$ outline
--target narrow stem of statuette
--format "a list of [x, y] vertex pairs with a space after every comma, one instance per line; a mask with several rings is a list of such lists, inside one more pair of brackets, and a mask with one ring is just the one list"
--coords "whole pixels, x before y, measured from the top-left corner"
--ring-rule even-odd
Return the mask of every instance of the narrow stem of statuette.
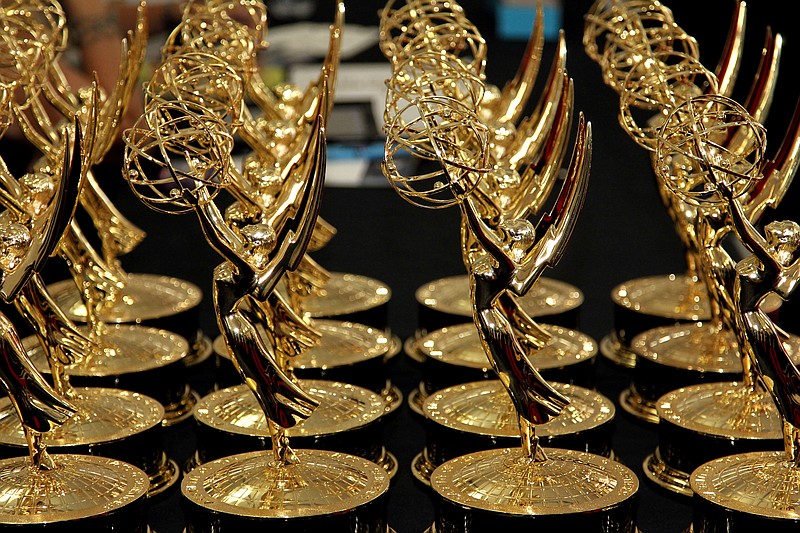
[[800, 468], [800, 428], [794, 426], [790, 423], [784, 420], [784, 445], [790, 461], [795, 467]]
[[756, 386], [756, 381], [757, 379], [750, 355], [745, 352], [745, 350], [742, 350], [742, 354], [741, 361], [742, 359], [743, 374], [742, 383], [745, 390], [750, 391], [754, 391]]
[[276, 466], [286, 466], [292, 464], [297, 463], [298, 459], [294, 452], [289, 445], [289, 439], [284, 429], [272, 420], [268, 420], [272, 442], [272, 449]]
[[37, 470], [42, 471], [48, 471], [55, 468], [55, 464], [51, 457], [47, 451], [41, 433], [27, 428], [24, 428], [26, 438], [29, 448], [32, 466]]
[[539, 439], [535, 432], [535, 426], [523, 417], [518, 417], [520, 429], [521, 442], [523, 458], [527, 458], [529, 461], [540, 462], [547, 460], [547, 458], [539, 443]]

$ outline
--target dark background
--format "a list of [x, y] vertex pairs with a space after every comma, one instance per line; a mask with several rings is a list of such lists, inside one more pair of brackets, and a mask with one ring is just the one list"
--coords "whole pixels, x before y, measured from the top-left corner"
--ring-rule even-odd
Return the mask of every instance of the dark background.
[[[629, 139], [617, 122], [618, 96], [602, 83], [600, 68], [585, 55], [581, 42], [584, 16], [591, 2], [566, 0], [563, 25], [568, 45], [568, 70], [575, 83], [575, 111], [582, 111], [593, 126], [594, 153], [588, 195], [575, 232], [559, 265], [544, 275], [574, 284], [584, 292], [585, 302], [580, 311], [580, 330], [599, 340], [613, 328], [610, 292], [616, 284], [640, 276], [683, 272], [682, 248], [658, 196], [648, 154]], [[458, 213], [454, 210], [429, 211], [406, 204], [386, 185], [370, 187], [344, 188], [327, 187], [321, 215], [339, 230], [329, 246], [313, 255], [327, 269], [370, 276], [385, 282], [393, 289], [388, 318], [393, 332], [403, 338], [412, 335], [418, 322], [414, 290], [434, 278], [463, 273], [458, 240]], [[195, 216], [170, 217], [149, 211], [135, 200], [111, 163], [102, 179], [114, 200], [127, 215], [149, 233], [144, 243], [121, 262], [127, 271], [163, 273], [192, 281], [209, 293], [212, 268], [220, 261], [202, 238]], [[742, 102], [749, 89], [768, 24], [786, 38], [776, 101], [767, 120], [769, 156], [778, 147], [798, 96], [797, 86], [789, 81], [798, 65], [797, 18], [784, 7], [794, 2], [753, 2], [748, 8], [745, 61], [733, 97]], [[681, 532], [691, 521], [691, 502], [654, 489], [641, 474], [641, 462], [658, 444], [655, 428], [634, 421], [618, 408], [614, 442], [615, 453], [640, 477], [639, 528], [645, 533]], [[389, 511], [390, 524], [399, 533], [421, 532], [431, 524], [434, 509], [426, 494], [411, 480], [409, 461], [424, 445], [423, 431], [404, 405], [386, 429], [385, 444], [401, 463], [392, 487]], [[733, 1], [682, 1], [668, 2], [677, 23], [700, 42], [701, 62], [712, 69], [716, 66], [733, 10]], [[494, 15], [488, 1], [461, 1], [469, 18], [481, 29], [488, 43], [487, 81], [501, 86], [513, 76], [526, 45], [523, 41], [504, 42], [494, 37]], [[151, 524], [157, 533], [178, 533], [183, 526], [177, 490], [151, 508]], [[630, 375], [598, 355], [598, 390], [615, 401], [629, 382]], [[194, 434], [190, 423], [167, 429], [168, 453], [180, 462], [192, 454]], [[347, 22], [378, 25], [377, 13], [384, 3], [358, 0], [347, 3]], [[420, 374], [402, 355], [392, 367], [392, 379], [406, 394], [416, 386]], [[768, 213], [764, 218], [800, 218], [795, 185], [778, 213]], [[200, 324], [212, 337], [217, 334], [210, 298], [204, 298]], [[331, 21], [332, 2], [320, 1], [313, 19]], [[544, 77], [553, 54], [553, 42], [547, 42], [540, 79]], [[356, 60], [384, 61], [377, 48], [361, 54]], [[274, 25], [292, 21], [273, 19]]]

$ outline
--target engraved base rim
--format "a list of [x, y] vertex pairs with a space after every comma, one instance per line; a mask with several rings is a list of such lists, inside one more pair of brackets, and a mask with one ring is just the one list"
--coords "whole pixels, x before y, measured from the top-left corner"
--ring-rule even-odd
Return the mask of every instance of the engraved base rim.
[[[524, 459], [520, 448], [501, 448], [475, 452], [453, 459], [439, 466], [431, 476], [431, 487], [442, 500], [450, 502], [456, 506], [508, 517], [553, 517], [594, 512], [612, 508], [635, 497], [639, 487], [638, 478], [632, 470], [612, 459], [584, 452], [554, 448], [542, 448], [548, 459], [540, 463], [531, 463]], [[597, 493], [590, 499], [588, 494], [563, 494], [562, 489], [571, 485], [570, 478], [590, 479], [592, 474], [604, 478], [604, 487], [597, 486]], [[521, 483], [535, 491], [537, 495], [517, 493]], [[492, 498], [480, 498], [481, 490], [490, 490]], [[540, 482], [532, 484], [520, 481], [534, 476]], [[567, 501], [570, 496], [577, 497], [574, 501]], [[528, 503], [535, 500], [535, 505]]]
[[[388, 494], [390, 480], [384, 469], [371, 461], [350, 455], [327, 451], [303, 449], [295, 451], [299, 460], [297, 464], [284, 467], [275, 467], [271, 452], [252, 452], [226, 457], [198, 466], [185, 476], [181, 485], [183, 498], [195, 506], [220, 515], [231, 515], [245, 519], [261, 520], [321, 517], [357, 509]], [[226, 492], [209, 493], [208, 489], [237, 493], [237, 487], [247, 487], [245, 498], [239, 498], [234, 504]], [[226, 486], [219, 490], [215, 481], [218, 477], [226, 480]], [[269, 487], [280, 480], [281, 491], [271, 492]], [[347, 482], [346, 488], [339, 487], [333, 481]]]
[[[43, 478], [36, 484], [72, 485], [72, 489], [57, 491], [53, 500], [43, 500], [43, 495], [25, 500], [40, 506], [44, 503], [44, 508], [23, 510], [18, 503], [6, 502], [16, 513], [12, 514], [0, 512], [0, 524], [15, 525], [49, 524], [59, 522], [79, 521], [98, 515], [110, 516], [144, 500], [149, 486], [148, 476], [140, 469], [125, 462], [96, 456], [65, 454], [53, 455], [57, 467], [51, 471], [35, 472], [30, 469], [28, 456], [0, 460], [0, 477], [4, 483], [12, 483], [15, 495], [24, 499], [22, 479], [32, 482], [32, 477]], [[87, 493], [91, 487], [92, 494]], [[128, 520], [132, 517], [125, 515]]]
[[[782, 532], [788, 524], [793, 532], [800, 524], [800, 507], [797, 503], [800, 496], [800, 468], [791, 464], [785, 451], [769, 451], [737, 454], [710, 461], [697, 468], [689, 478], [695, 499], [695, 513], [718, 517], [723, 514], [726, 523], [737, 529], [745, 522], [752, 527], [758, 524], [767, 524]], [[775, 504], [779, 501], [789, 503], [792, 507], [781, 509]]]

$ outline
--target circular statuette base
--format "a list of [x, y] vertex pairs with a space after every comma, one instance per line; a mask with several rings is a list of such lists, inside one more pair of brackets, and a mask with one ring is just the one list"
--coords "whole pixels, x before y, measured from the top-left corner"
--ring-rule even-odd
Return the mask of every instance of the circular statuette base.
[[[507, 391], [498, 379], [489, 381], [469, 383], [448, 388], [433, 394], [426, 399], [423, 406], [423, 411], [426, 417], [440, 425], [457, 431], [495, 436], [508, 436], [519, 437], [518, 417]], [[554, 382], [550, 385], [570, 399], [570, 404], [566, 406], [562, 414], [535, 428], [539, 437], [571, 434], [589, 430], [613, 420], [615, 410], [612, 402], [598, 393], [582, 387]]]
[[[63, 424], [44, 434], [43, 439], [51, 453], [64, 454], [70, 453], [105, 457], [127, 462], [145, 471], [150, 479], [149, 497], [161, 494], [176, 484], [178, 471], [176, 463], [168, 459], [163, 450], [162, 425], [165, 415], [164, 407], [156, 400], [144, 395], [119, 389], [94, 387], [75, 388], [76, 397], [70, 399], [79, 411]], [[0, 401], [0, 452], [7, 456], [27, 454], [27, 442], [16, 412], [7, 397]]]
[[318, 368], [355, 365], [364, 361], [386, 356], [394, 347], [395, 340], [383, 330], [358, 323], [329, 320], [314, 320], [311, 326], [322, 334], [319, 346], [312, 347], [293, 359], [293, 365], [296, 370], [311, 368]]
[[[182, 360], [187, 356], [189, 349], [188, 341], [184, 337], [161, 329], [131, 324], [105, 325], [97, 341], [102, 350], [84, 359], [65, 366], [66, 371], [70, 376], [91, 377], [103, 377], [144, 372], [165, 367]], [[25, 338], [23, 343], [33, 362], [40, 371], [49, 372], [49, 367], [44, 353], [37, 339], [33, 336]]]
[[[431, 472], [439, 465], [453, 458], [480, 450], [519, 445], [519, 432], [518, 417], [505, 387], [497, 379], [464, 384], [444, 389], [428, 397], [421, 408], [426, 420], [426, 450], [412, 463], [412, 472], [417, 479], [427, 484]], [[611, 436], [615, 411], [613, 402], [592, 390], [577, 386], [553, 382], [553, 386], [563, 394], [570, 398], [570, 403], [559, 416], [536, 428], [537, 435], [546, 446], [584, 451], [607, 456], [611, 455]]]
[[[121, 440], [160, 426], [164, 416], [164, 409], [159, 402], [146, 396], [125, 390], [105, 388], [75, 388], [76, 397], [70, 400], [78, 408], [78, 412], [61, 425], [43, 435], [44, 442], [50, 447], [93, 445]], [[5, 398], [0, 403], [0, 443], [27, 446], [21, 424], [9, 400]]]
[[633, 279], [620, 284], [612, 289], [611, 298], [614, 304], [628, 310], [639, 314], [668, 319], [675, 321], [692, 321], [709, 320], [711, 316], [710, 307], [706, 291], [703, 283], [686, 275], [672, 275], [652, 276]]
[[385, 284], [373, 278], [349, 273], [330, 272], [330, 278], [326, 284], [321, 295], [317, 296], [312, 295], [303, 299], [303, 309], [306, 314], [314, 318], [330, 318], [355, 314], [374, 309], [387, 304], [391, 298], [391, 289]]
[[[321, 334], [320, 344], [306, 350], [296, 357], [292, 358], [292, 367], [298, 377], [308, 379], [320, 379], [352, 383], [386, 396], [388, 410], [396, 409], [402, 396], [398, 397], [399, 391], [393, 389], [388, 381], [387, 364], [400, 350], [400, 339], [381, 329], [354, 322], [321, 319], [311, 321], [311, 326]], [[221, 358], [227, 377], [223, 377], [224, 385], [229, 386], [241, 383], [241, 378], [236, 376], [224, 338], [221, 334], [214, 341], [213, 346], [215, 351]]]
[[221, 533], [239, 531], [246, 525], [264, 527], [275, 533], [292, 533], [326, 531], [340, 533], [359, 531], [382, 533], [386, 531], [386, 499], [389, 487], [389, 477], [384, 469], [369, 461], [355, 456], [318, 450], [297, 450], [298, 463], [285, 466], [275, 465], [271, 452], [254, 452], [231, 456], [198, 466], [185, 476], [182, 485], [184, 502], [187, 506], [187, 532], [192, 533], [212, 531]]
[[431, 476], [431, 487], [441, 500], [437, 505], [436, 526], [439, 531], [485, 532], [494, 527], [534, 527], [557, 526], [567, 531], [634, 532], [638, 481], [633, 471], [612, 460], [588, 453], [552, 448], [545, 448], [548, 459], [540, 462], [533, 462], [523, 458], [519, 447], [477, 452], [454, 459], [438, 467]]
[[620, 403], [625, 411], [646, 422], [655, 423], [659, 421], [656, 404], [661, 396], [679, 388], [706, 382], [720, 382], [741, 379], [742, 366], [740, 352], [733, 332], [712, 327], [709, 323], [697, 322], [652, 328], [636, 336], [631, 345], [637, 359], [630, 387], [621, 394]]
[[[202, 299], [202, 292], [199, 287], [189, 282], [172, 277], [142, 273], [128, 273], [124, 290], [115, 301], [102, 309], [99, 319], [106, 323], [135, 323], [160, 319], [181, 313], [198, 305]], [[51, 284], [48, 288], [55, 301], [74, 322], [86, 322], [86, 309], [75, 284], [72, 280], [64, 280]]]
[[692, 496], [692, 491], [689, 482], [691, 472], [704, 463], [724, 456], [760, 450], [781, 450], [783, 446], [781, 417], [768, 393], [761, 391], [755, 392], [737, 382], [722, 382], [701, 384], [672, 391], [660, 398], [657, 407], [659, 419], [659, 444], [655, 452], [646, 458], [643, 466], [644, 472], [649, 479], [663, 488], [685, 496]]
[[690, 481], [694, 494], [693, 509], [693, 533], [727, 531], [734, 533], [750, 532], [759, 530], [782, 533], [800, 531], [800, 469], [789, 463], [785, 451], [772, 452], [756, 452], [729, 456], [706, 463], [693, 472]]
[[[428, 394], [456, 384], [496, 377], [484, 350], [476, 326], [471, 322], [435, 330], [414, 340], [408, 348], [417, 352], [423, 361], [423, 371], [424, 390]], [[576, 330], [554, 325], [540, 325], [551, 337], [542, 349], [530, 352], [528, 358], [547, 380], [574, 384], [589, 388], [594, 385], [597, 344], [591, 337]]]
[[[349, 431], [371, 423], [383, 416], [385, 412], [383, 400], [379, 396], [364, 388], [338, 382], [319, 380], [300, 380], [301, 387], [320, 401], [320, 405], [308, 419], [286, 431], [289, 437], [317, 436]], [[270, 435], [266, 418], [256, 400], [255, 396], [246, 385], [240, 385], [214, 392], [200, 400], [195, 409], [194, 416], [199, 422], [227, 432], [266, 436]]]
[[[385, 466], [391, 474], [396, 468], [396, 460], [384, 449], [382, 419], [387, 414], [383, 397], [364, 388], [345, 383], [321, 380], [300, 380], [301, 387], [320, 401], [320, 405], [308, 419], [285, 431], [296, 447], [330, 450], [359, 456]], [[239, 385], [214, 392], [201, 399], [194, 411], [198, 434], [198, 464], [233, 454], [271, 448], [271, 438], [266, 418], [254, 395], [246, 385]]]
[[93, 456], [75, 455], [55, 455], [56, 468], [47, 472], [31, 469], [28, 457], [0, 460], [0, 525], [29, 526], [34, 530], [39, 526], [46, 526], [46, 531], [62, 532], [87, 530], [96, 531], [129, 531], [139, 533], [147, 532], [143, 502], [149, 486], [148, 476], [138, 468], [120, 461]]
[[[551, 315], [556, 315], [575, 310], [580, 307], [584, 300], [582, 291], [570, 284], [543, 276], [534, 285], [524, 298], [520, 298], [520, 303], [524, 311], [533, 317], [541, 317]], [[472, 317], [472, 303], [470, 298], [468, 277], [464, 275], [458, 275], [435, 280], [418, 288], [415, 295], [418, 303], [422, 306], [442, 313], [466, 317]]]
[[[482, 347], [477, 329], [473, 323], [466, 323], [434, 331], [415, 341], [413, 349], [422, 354], [425, 358], [446, 364], [489, 370], [490, 363]], [[597, 343], [588, 336], [577, 331], [558, 326], [540, 325], [552, 337], [545, 347], [529, 355], [531, 361], [540, 371], [572, 365], [594, 358], [597, 352]]]

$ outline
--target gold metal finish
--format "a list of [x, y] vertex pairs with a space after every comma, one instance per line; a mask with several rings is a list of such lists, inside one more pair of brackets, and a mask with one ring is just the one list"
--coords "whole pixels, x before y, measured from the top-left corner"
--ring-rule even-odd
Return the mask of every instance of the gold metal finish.
[[385, 357], [393, 345], [393, 339], [383, 330], [356, 323], [330, 320], [314, 320], [311, 325], [321, 333], [320, 344], [305, 351], [293, 360], [292, 365], [294, 369], [313, 368], [323, 368], [350, 365], [379, 357]]
[[[538, 66], [523, 65], [505, 95], [484, 83], [483, 61], [485, 44], [457, 3], [416, 0], [396, 9], [391, 1], [381, 13], [381, 48], [394, 69], [387, 83], [387, 99], [384, 120], [387, 137], [382, 171], [396, 192], [406, 201], [423, 208], [459, 207], [462, 218], [461, 237], [463, 259], [469, 282], [469, 308], [474, 324], [464, 325], [464, 331], [477, 336], [479, 351], [505, 388], [513, 406], [522, 447], [474, 453], [444, 462], [431, 475], [431, 487], [442, 500], [452, 502], [462, 513], [485, 511], [498, 526], [511, 515], [531, 517], [550, 514], [566, 517], [572, 513], [608, 511], [634, 495], [639, 485], [633, 472], [595, 455], [541, 448], [537, 428], [559, 416], [571, 400], [543, 378], [534, 359], [557, 338], [528, 314], [520, 304], [547, 267], [555, 267], [573, 230], [586, 193], [592, 147], [590, 125], [580, 115], [574, 148], [563, 184], [549, 212], [541, 213], [553, 187], [566, 150], [572, 118], [572, 85], [565, 68], [565, 47], [562, 34], [545, 93], [532, 117], [517, 121], [531, 88], [525, 82], [537, 74]], [[395, 157], [401, 152], [429, 164], [427, 173], [404, 177], [395, 165]], [[471, 518], [458, 514], [447, 527], [449, 531], [468, 531]], [[526, 61], [537, 61], [540, 34], [532, 33]], [[417, 343], [432, 359], [443, 352], [417, 339]], [[539, 5], [536, 27], [542, 24], [542, 11]], [[437, 521], [444, 516], [440, 506]], [[538, 222], [527, 220], [536, 214]]]
[[[384, 401], [376, 394], [357, 386], [330, 381], [318, 380], [302, 380], [303, 387], [320, 400], [320, 407], [304, 422], [287, 430], [288, 436], [301, 436], [324, 435], [347, 431], [372, 423], [384, 415]], [[252, 393], [244, 384], [214, 392], [202, 399], [195, 408], [194, 416], [198, 421], [228, 432], [269, 437], [269, 428], [263, 412], [259, 407]]]
[[[57, 467], [51, 470], [32, 472], [26, 459], [14, 458], [0, 461], [0, 492], [6, 496], [0, 509], [0, 523], [12, 525], [37, 524], [58, 521], [82, 520], [104, 514], [112, 514], [144, 497], [149, 487], [149, 480], [141, 470], [123, 462], [94, 456], [72, 455], [57, 455]], [[128, 523], [129, 528], [137, 525]]]
[[694, 472], [691, 477], [692, 489], [697, 496], [716, 504], [742, 513], [787, 521], [791, 523], [800, 519], [797, 496], [800, 477], [797, 467], [788, 460], [784, 452], [756, 452], [725, 457], [705, 464]]
[[[679, 124], [691, 123], [684, 113], [690, 100], [703, 95], [726, 97], [731, 94], [738, 75], [743, 51], [746, 4], [736, 1], [728, 35], [720, 62], [713, 73], [700, 63], [697, 42], [677, 25], [669, 8], [658, 2], [643, 2], [636, 0], [598, 1], [587, 12], [583, 40], [586, 53], [601, 66], [604, 81], [620, 94], [620, 123], [636, 142], [653, 153], [659, 148], [661, 134], [672, 128], [665, 123], [672, 117]], [[703, 217], [684, 194], [677, 197], [670, 189], [696, 186], [704, 180], [683, 181], [691, 171], [681, 171], [682, 159], [668, 161], [660, 154], [653, 154], [654, 171], [673, 177], [659, 180], [659, 193], [684, 247], [687, 266], [686, 279], [697, 281], [698, 287], [689, 294], [705, 307], [705, 285], [711, 282], [702, 266], [705, 244], [699, 241], [698, 219]], [[747, 112], [759, 121], [766, 115], [775, 90], [782, 39], [768, 31], [759, 68], [745, 106]], [[722, 160], [758, 161], [761, 156], [752, 132], [732, 134], [728, 140], [718, 139], [724, 144]], [[635, 360], [631, 359], [625, 340], [617, 331], [616, 338], [604, 343], [609, 358], [628, 367], [635, 367]], [[752, 214], [762, 210], [770, 195], [764, 190], [749, 202]], [[765, 189], [775, 193], [774, 201], [780, 201], [785, 179], [773, 181]], [[673, 304], [682, 305], [685, 300], [677, 299]], [[707, 196], [699, 188], [696, 195]], [[743, 191], [737, 182], [737, 195]], [[618, 330], [626, 327], [618, 324]]]
[[[517, 436], [519, 431], [516, 413], [505, 389], [499, 381], [490, 380], [485, 382], [476, 382], [448, 388], [437, 392], [428, 397], [423, 404], [423, 413], [431, 420], [446, 427], [465, 432], [501, 436]], [[549, 436], [569, 434], [587, 430], [612, 420], [615, 412], [613, 403], [599, 394], [583, 387], [553, 382], [553, 386], [570, 399], [570, 403], [562, 414], [539, 426], [537, 430], [540, 436]]]
[[[76, 388], [73, 400], [79, 411], [64, 424], [45, 434], [44, 443], [53, 446], [80, 446], [121, 440], [160, 425], [164, 415], [164, 408], [156, 401], [146, 396], [122, 390], [98, 388]], [[18, 422], [13, 415], [10, 403], [3, 401], [0, 410], [1, 443], [25, 446], [25, 438]]]
[[[63, 453], [72, 453], [81, 448], [89, 449], [95, 455], [126, 461], [144, 470], [150, 481], [148, 496], [153, 497], [172, 487], [178, 481], [179, 471], [175, 462], [168, 458], [161, 448], [161, 438], [156, 438], [165, 416], [165, 409], [159, 402], [147, 396], [119, 389], [92, 387], [76, 387], [70, 399], [77, 408], [77, 412], [67, 422], [42, 436], [44, 444]], [[27, 446], [23, 429], [16, 416], [8, 398], [0, 400], [0, 444], [11, 448]], [[104, 452], [104, 446], [118, 446], [116, 453]], [[124, 451], [119, 445], [126, 440], [130, 443]], [[145, 436], [137, 440], [132, 437]], [[161, 460], [153, 460], [154, 456]]]
[[[188, 354], [188, 342], [181, 336], [156, 328], [151, 328], [128, 324], [112, 324], [104, 326], [103, 333], [100, 339], [100, 351], [89, 355], [86, 359], [66, 365], [67, 372], [74, 376], [97, 377], [116, 376], [161, 368], [181, 360]], [[41, 371], [48, 372], [49, 368], [44, 354], [40, 346], [34, 343], [34, 339], [30, 337], [25, 339], [30, 357]]]
[[651, 276], [627, 281], [618, 285], [612, 290], [611, 297], [614, 303], [630, 310], [650, 315], [661, 316], [678, 321], [701, 321], [710, 319], [710, 306], [704, 290], [695, 279], [679, 275], [669, 275], [667, 276]]
[[[99, 318], [106, 323], [129, 323], [164, 318], [187, 310], [199, 305], [202, 298], [202, 292], [199, 287], [187, 281], [167, 276], [143, 273], [130, 273], [127, 278], [127, 283], [116, 301], [102, 309]], [[85, 322], [87, 318], [86, 308], [74, 283], [68, 280], [52, 283], [48, 288], [58, 306], [75, 322]]]
[[[774, 419], [763, 407], [764, 389], [770, 394], [783, 418], [784, 454], [765, 452], [727, 456], [704, 464], [691, 475], [691, 486], [696, 498], [693, 532], [763, 526], [797, 527], [798, 516], [791, 501], [797, 501], [800, 432], [798, 426], [796, 342], [773, 322], [768, 309], [770, 297], [789, 298], [800, 279], [797, 269], [800, 228], [790, 221], [768, 223], [762, 235], [755, 227], [766, 203], [779, 203], [794, 174], [798, 129], [796, 116], [774, 162], [765, 160], [766, 135], [761, 122], [770, 107], [779, 61], [782, 38], [768, 34], [758, 71], [744, 106], [729, 98], [738, 72], [744, 30], [745, 4], [738, 1], [716, 77], [698, 61], [692, 42], [672, 20], [671, 12], [656, 2], [645, 7], [634, 2], [596, 2], [589, 13], [584, 38], [587, 53], [602, 65], [605, 78], [620, 94], [620, 122], [636, 141], [653, 153], [653, 167], [658, 176], [660, 193], [686, 249], [688, 273], [705, 282], [711, 302], [711, 321], [706, 325], [716, 346], [698, 355], [706, 359], [690, 365], [701, 369], [724, 352], [736, 352], [743, 371], [743, 384], [724, 385], [712, 393], [713, 385], [676, 391], [664, 397], [665, 423], [701, 434], [709, 433], [734, 440], [751, 438]], [[686, 492], [686, 483], [660, 449], [644, 463], [649, 475], [663, 486]], [[723, 237], [733, 230], [752, 255], [736, 263], [722, 247]], [[735, 398], [724, 414], [708, 398]], [[627, 70], [624, 84], [614, 84], [615, 61]], [[633, 116], [636, 108], [652, 115], [642, 124]]]
[[86, 455], [50, 454], [46, 447], [82, 438], [72, 431], [79, 426], [89, 435], [123, 440], [140, 429], [159, 427], [165, 411], [155, 400], [151, 410], [144, 409], [146, 427], [122, 424], [138, 417], [138, 405], [127, 413], [117, 412], [118, 402], [103, 403], [105, 394], [94, 395], [111, 427], [101, 422], [95, 427], [81, 395], [71, 388], [62, 367], [93, 352], [90, 337], [78, 331], [51, 298], [39, 274], [46, 260], [54, 254], [80, 250], [80, 232], [72, 217], [79, 201], [103, 230], [101, 241], [110, 249], [129, 251], [123, 241], [135, 247], [136, 230], [108, 204], [89, 168], [100, 162], [115, 138], [144, 55], [144, 6], [140, 4], [136, 29], [123, 44], [120, 79], [109, 96], [100, 93], [97, 82], [73, 95], [60, 68], [59, 57], [66, 47], [66, 16], [58, 2], [30, 1], [0, 9], [2, 27], [0, 87], [3, 132], [13, 119], [30, 145], [41, 153], [29, 173], [17, 179], [0, 161], [0, 203], [3, 207], [0, 276], [0, 298], [14, 305], [35, 331], [34, 341], [43, 352], [43, 367], [52, 369], [52, 388], [29, 358], [29, 353], [9, 320], [0, 313], [3, 360], [0, 373], [8, 398], [4, 400], [3, 424], [11, 444], [28, 448], [29, 457], [0, 460], [0, 523], [17, 527], [50, 525], [80, 528], [90, 519], [94, 527], [111, 530], [122, 526], [132, 531], [147, 531], [143, 522], [143, 500], [151, 486], [147, 475], [141, 469], [120, 461]]
[[[291, 449], [290, 435], [318, 409], [321, 395], [314, 396], [293, 374], [300, 357], [325, 338], [305, 314], [303, 299], [322, 290], [330, 275], [305, 253], [312, 247], [324, 245], [336, 230], [318, 219], [326, 165], [325, 127], [331, 109], [344, 20], [344, 3], [337, 1], [335, 20], [330, 33], [329, 51], [317, 81], [304, 92], [290, 87], [267, 89], [257, 72], [257, 52], [265, 48], [266, 11], [259, 2], [194, 2], [187, 5], [182, 19], [162, 49], [163, 60], [146, 89], [145, 112], [126, 136], [124, 175], [144, 205], [166, 213], [194, 212], [209, 244], [224, 260], [213, 272], [214, 309], [227, 353], [261, 412], [273, 450], [225, 457], [195, 467], [184, 479], [182, 490], [190, 532], [223, 526], [228, 519], [238, 524], [299, 518], [319, 524], [355, 512], [353, 520], [374, 523], [365, 527], [386, 527], [384, 495], [388, 490], [388, 473], [379, 466], [358, 457], [332, 452]], [[237, 134], [251, 149], [241, 170], [232, 159], [233, 137]], [[247, 8], [248, 24], [243, 23], [229, 11], [238, 6]], [[216, 203], [229, 194], [235, 201], [223, 212]], [[391, 336], [382, 336], [381, 357], [391, 346]], [[376, 415], [385, 413], [385, 403], [375, 402]], [[257, 109], [243, 105], [247, 96]], [[344, 404], [331, 404], [333, 412]], [[217, 420], [227, 430], [233, 426]]]
[[638, 480], [631, 470], [612, 460], [592, 454], [567, 450], [548, 448], [544, 450], [548, 458], [544, 461], [530, 461], [516, 448], [478, 452], [449, 461], [435, 470], [431, 477], [431, 487], [443, 497], [457, 504], [506, 515], [539, 515], [590, 512], [610, 507], [632, 497], [638, 490]]
[[345, 315], [387, 304], [391, 297], [391, 289], [385, 284], [372, 278], [351, 273], [331, 272], [328, 280], [318, 296], [313, 294], [304, 299], [302, 304], [305, 313], [313, 318], [335, 317], [339, 315]]
[[[490, 364], [482, 347], [478, 331], [473, 324], [461, 324], [432, 332], [416, 340], [411, 344], [413, 353], [445, 363], [482, 369], [490, 369]], [[596, 342], [588, 336], [578, 331], [558, 326], [544, 324], [540, 326], [548, 335], [548, 339], [544, 345], [536, 350], [531, 350], [527, 355], [533, 365], [540, 370], [562, 367], [587, 361], [596, 356], [598, 350]]]
[[[519, 436], [519, 425], [516, 411], [503, 384], [495, 379], [448, 387], [430, 395], [421, 403], [420, 414], [435, 424], [452, 431], [450, 438], [458, 441], [459, 435], [484, 436], [497, 444]], [[537, 427], [538, 438], [548, 438], [586, 433], [612, 422], [615, 415], [614, 403], [592, 390], [573, 385], [553, 382], [554, 387], [570, 399], [570, 403], [560, 415]], [[425, 485], [430, 485], [430, 475], [438, 465], [432, 458], [427, 447], [412, 462], [412, 474]], [[437, 446], [447, 446], [443, 436]], [[486, 439], [486, 448], [492, 447]]]
[[[333, 436], [340, 442], [349, 431], [354, 433], [353, 439], [359, 438], [356, 430], [380, 423], [381, 418], [387, 414], [387, 405], [383, 397], [362, 387], [328, 380], [300, 380], [305, 389], [320, 401], [320, 407], [305, 421], [285, 431], [289, 437], [308, 437], [319, 443], [320, 450], [325, 448], [323, 443], [326, 437]], [[252, 392], [243, 384], [210, 393], [200, 400], [193, 413], [195, 420], [220, 432], [270, 439], [269, 425]], [[395, 458], [381, 444], [378, 456], [365, 457], [385, 468], [392, 478], [398, 466]], [[368, 443], [353, 442], [354, 447], [370, 448]]]
[[[584, 301], [583, 293], [576, 287], [565, 282], [543, 276], [536, 283], [526, 295], [519, 299], [520, 307], [532, 317], [543, 318], [578, 308]], [[472, 313], [469, 292], [469, 281], [467, 275], [458, 275], [432, 281], [418, 288], [415, 294], [417, 301], [424, 305], [441, 312], [466, 317], [470, 317]]]
[[254, 452], [225, 458], [199, 466], [185, 476], [181, 486], [184, 496], [192, 502], [218, 512], [244, 517], [269, 518], [302, 518], [350, 510], [366, 504], [385, 494], [389, 487], [389, 477], [384, 469], [369, 461], [350, 455], [318, 450], [296, 450], [298, 462], [287, 465], [276, 464], [268, 452]]

